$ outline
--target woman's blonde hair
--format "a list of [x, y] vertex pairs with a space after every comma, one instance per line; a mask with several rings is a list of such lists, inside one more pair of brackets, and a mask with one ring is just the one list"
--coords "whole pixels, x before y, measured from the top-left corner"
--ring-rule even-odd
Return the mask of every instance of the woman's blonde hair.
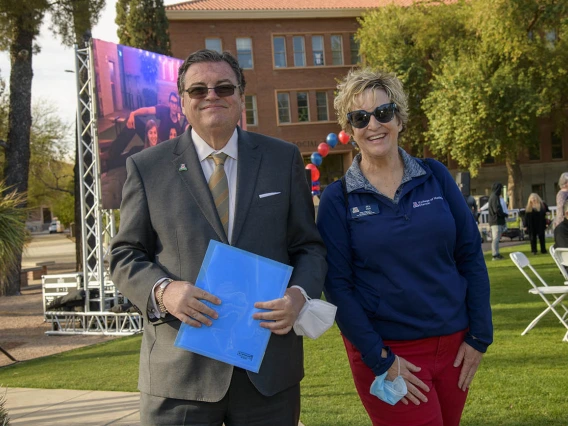
[[342, 81], [337, 85], [338, 93], [334, 100], [334, 106], [338, 121], [343, 130], [352, 135], [352, 128], [347, 119], [347, 113], [351, 111], [356, 97], [368, 89], [377, 90], [382, 90], [386, 93], [390, 100], [397, 105], [395, 115], [402, 126], [401, 133], [406, 128], [406, 124], [408, 120], [408, 108], [407, 97], [404, 91], [402, 83], [394, 74], [368, 68], [361, 69], [352, 69]]
[[529, 196], [526, 208], [526, 212], [531, 212], [533, 211], [533, 206], [530, 200], [534, 200], [538, 202], [537, 206], [534, 207], [534, 210], [539, 211], [540, 211], [542, 204], [542, 200], [539, 195], [535, 193], [531, 193]]

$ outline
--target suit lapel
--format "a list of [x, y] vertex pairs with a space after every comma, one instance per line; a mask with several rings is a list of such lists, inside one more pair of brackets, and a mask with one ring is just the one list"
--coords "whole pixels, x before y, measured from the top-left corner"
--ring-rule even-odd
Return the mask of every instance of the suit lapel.
[[236, 203], [231, 242], [233, 246], [237, 243], [239, 235], [246, 220], [255, 189], [262, 156], [257, 144], [247, 133], [238, 128], [238, 155]]
[[191, 128], [181, 135], [174, 150], [174, 157], [173, 162], [176, 172], [185, 184], [201, 210], [203, 215], [208, 221], [219, 237], [222, 242], [228, 244], [228, 241], [218, 215], [208, 186], [191, 137]]

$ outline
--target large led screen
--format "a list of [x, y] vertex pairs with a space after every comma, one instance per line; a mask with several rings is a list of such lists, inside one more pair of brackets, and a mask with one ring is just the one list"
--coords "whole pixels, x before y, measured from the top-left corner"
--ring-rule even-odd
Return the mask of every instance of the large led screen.
[[183, 61], [178, 59], [138, 49], [99, 40], [93, 40], [94, 50], [94, 62], [97, 97], [97, 127], [101, 173], [102, 205], [104, 209], [118, 209], [120, 205], [123, 185], [126, 179], [126, 160], [129, 156], [179, 135], [186, 130], [189, 124], [183, 115], [177, 90], [178, 70]]

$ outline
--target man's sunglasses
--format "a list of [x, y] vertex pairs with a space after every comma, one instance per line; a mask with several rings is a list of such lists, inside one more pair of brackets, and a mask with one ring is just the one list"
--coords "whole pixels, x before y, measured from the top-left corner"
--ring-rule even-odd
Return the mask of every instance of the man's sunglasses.
[[394, 117], [394, 113], [397, 109], [397, 105], [393, 102], [394, 103], [385, 104], [378, 106], [374, 111], [370, 112], [363, 110], [358, 110], [347, 113], [347, 118], [352, 127], [360, 129], [365, 128], [369, 123], [372, 115], [374, 116], [379, 123], [387, 123], [391, 121]]
[[233, 95], [237, 86], [230, 84], [222, 84], [211, 88], [204, 86], [196, 86], [185, 90], [188, 94], [190, 98], [195, 99], [200, 99], [206, 97], [209, 91], [210, 90], [214, 90], [217, 96], [222, 97], [227, 97]]

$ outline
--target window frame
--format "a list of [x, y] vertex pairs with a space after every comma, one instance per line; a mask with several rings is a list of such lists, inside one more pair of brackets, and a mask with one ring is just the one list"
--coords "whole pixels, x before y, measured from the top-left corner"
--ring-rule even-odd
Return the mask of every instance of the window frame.
[[[277, 102], [277, 114], [278, 124], [288, 124], [292, 122], [291, 119], [290, 97], [290, 92], [277, 92], [276, 100]], [[281, 118], [281, 111], [283, 111], [283, 108], [286, 108], [286, 112], [288, 117], [288, 121], [283, 121]], [[281, 106], [280, 96], [286, 96], [287, 100], [287, 104], [285, 107]]]
[[[286, 41], [286, 37], [284, 36], [273, 36], [272, 48], [273, 50], [273, 60], [274, 68], [287, 68], [287, 62]], [[277, 52], [276, 49], [275, 43], [276, 39], [282, 39], [283, 43], [283, 52]], [[283, 66], [279, 66], [276, 59], [277, 55], [280, 55], [283, 54], [283, 61], [284, 65]]]
[[[311, 36], [312, 48], [312, 56], [313, 66], [325, 66], [325, 39], [323, 35], [313, 35]], [[321, 40], [321, 50], [319, 49], [315, 49], [314, 43], [316, 39]], [[319, 53], [321, 52], [321, 62], [320, 64], [316, 63], [316, 52]]]
[[[218, 53], [222, 53], [223, 51], [222, 42], [221, 38], [217, 37], [206, 37], [205, 40], [205, 48], [211, 50], [217, 51]], [[211, 41], [215, 41], [214, 40], [219, 42], [219, 46], [220, 50], [212, 49], [206, 45], [209, 40]]]
[[[316, 104], [317, 120], [318, 121], [329, 121], [329, 116], [328, 97], [328, 93], [325, 91], [315, 91]], [[325, 98], [325, 104], [323, 105], [325, 108], [325, 119], [320, 119], [320, 108], [322, 107], [319, 103], [318, 94], [323, 94]]]
[[[303, 123], [310, 122], [309, 99], [309, 91], [296, 91], [297, 113], [297, 123]], [[301, 94], [305, 96], [305, 106], [300, 107], [300, 98]], [[305, 115], [305, 119], [301, 119], [304, 117]]]
[[[293, 36], [293, 47], [294, 67], [303, 67], [307, 66], [306, 54], [305, 41], [305, 36], [301, 35], [295, 35], [297, 36]], [[301, 51], [296, 51], [296, 39], [300, 39], [301, 41], [302, 47], [301, 45], [302, 49]], [[297, 54], [301, 54], [301, 59], [302, 57], [303, 64], [298, 65], [296, 61], [296, 56]]]
[[[258, 113], [256, 95], [245, 95], [245, 118], [247, 126], [258, 126]], [[252, 102], [252, 109], [249, 109], [247, 105], [247, 98], [251, 98]], [[248, 120], [249, 116], [248, 114], [250, 110], [252, 113], [253, 122], [251, 123], [250, 124]]]
[[[252, 38], [253, 37], [236, 37], [235, 42], [237, 54], [237, 59], [239, 63], [239, 66], [243, 69], [254, 69], [253, 47]], [[250, 62], [251, 66], [249, 67], [245, 67], [241, 62], [241, 58], [240, 56], [246, 54], [244, 53], [238, 53], [241, 52], [247, 52], [242, 49], [239, 49], [239, 40], [248, 40], [250, 44], [250, 47], [248, 51], [250, 55]]]
[[[349, 35], [350, 51], [350, 55], [351, 65], [356, 65], [360, 63], [361, 62], [361, 58], [359, 54], [359, 44], [355, 39], [355, 33], [350, 33]], [[354, 56], [354, 53], [356, 53], [356, 56]], [[356, 61], [354, 61], [354, 58], [356, 58]]]
[[[344, 65], [343, 50], [343, 36], [340, 34], [332, 34], [330, 37], [331, 48], [332, 54], [332, 65]], [[338, 39], [339, 41], [339, 50], [334, 50], [334, 38]], [[339, 63], [336, 63], [336, 54], [338, 54]]]
[[[551, 136], [550, 142], [551, 152], [551, 159], [554, 160], [563, 160], [564, 158], [564, 153], [563, 140], [562, 135], [558, 135], [552, 131]], [[558, 148], [559, 148], [561, 153], [560, 157], [555, 157], [554, 155], [554, 151]]]

